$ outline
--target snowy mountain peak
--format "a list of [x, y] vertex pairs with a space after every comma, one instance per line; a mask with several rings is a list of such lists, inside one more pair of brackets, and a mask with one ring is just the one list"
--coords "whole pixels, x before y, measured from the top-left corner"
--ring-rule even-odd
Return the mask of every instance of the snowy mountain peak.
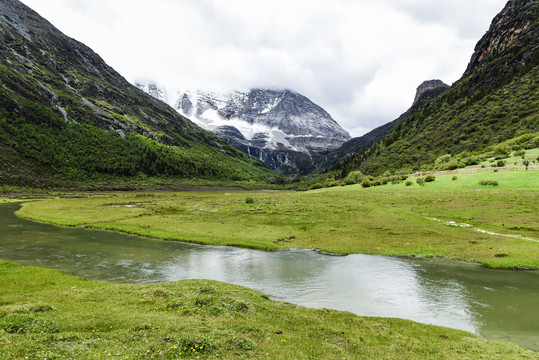
[[[221, 93], [192, 89], [169, 89], [150, 83], [135, 85], [151, 95], [167, 103], [198, 125], [218, 135], [240, 149], [252, 155], [254, 149], [257, 157], [265, 161], [264, 156], [276, 151], [288, 151], [302, 153], [310, 157], [314, 154], [337, 148], [343, 143], [350, 139], [350, 135], [323, 109], [304, 96], [291, 90], [254, 89], [243, 91], [233, 91]], [[272, 159], [270, 166], [275, 168], [276, 164]], [[285, 160], [290, 164], [290, 159]]]

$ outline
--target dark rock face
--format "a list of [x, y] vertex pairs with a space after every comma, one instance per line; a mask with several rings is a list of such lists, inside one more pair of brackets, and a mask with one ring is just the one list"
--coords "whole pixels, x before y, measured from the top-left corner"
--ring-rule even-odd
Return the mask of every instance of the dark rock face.
[[200, 126], [211, 131], [235, 147], [252, 156], [263, 161], [271, 168], [282, 174], [307, 173], [315, 169], [330, 150], [337, 148], [350, 139], [350, 135], [323, 109], [301, 94], [288, 90], [253, 89], [244, 92], [236, 91], [220, 94], [202, 91], [167, 90], [162, 88], [158, 91], [153, 90], [160, 87], [154, 84], [135, 84], [141, 89], [170, 104], [184, 116], [188, 117]]
[[449, 88], [449, 85], [448, 85], [444, 83], [440, 80], [427, 80], [429, 81], [424, 81], [416, 90], [416, 95], [413, 103], [414, 105], [423, 98], [424, 101], [425, 97], [429, 97], [429, 95], [424, 96], [426, 95], [424, 94], [433, 91], [438, 91], [440, 90]]
[[471, 89], [470, 93], [487, 90], [501, 86], [518, 74], [523, 74], [538, 64], [539, 36], [539, 2], [527, 0], [510, 0], [505, 7], [493, 20], [489, 29], [476, 45], [475, 49], [463, 78], [470, 76]]
[[493, 59], [504, 55], [513, 48], [513, 53], [517, 49], [522, 50], [516, 62], [504, 64], [507, 67], [516, 67], [523, 66], [532, 59], [534, 52], [539, 49], [539, 29], [537, 24], [539, 13], [539, 2], [531, 0], [510, 0], [502, 11], [494, 18], [488, 31], [476, 45], [474, 53], [467, 68], [465, 75], [479, 68]]

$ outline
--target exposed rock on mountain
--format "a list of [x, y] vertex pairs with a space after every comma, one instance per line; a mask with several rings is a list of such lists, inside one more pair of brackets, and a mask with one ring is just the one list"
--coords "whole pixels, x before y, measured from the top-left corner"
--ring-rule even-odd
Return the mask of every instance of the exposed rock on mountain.
[[463, 78], [469, 77], [470, 89], [472, 93], [489, 91], [489, 89], [501, 86], [508, 82], [516, 76], [524, 74], [537, 64], [539, 56], [539, 28], [538, 24], [539, 2], [527, 0], [511, 0], [499, 14], [494, 18], [488, 31], [476, 45], [475, 49]]
[[159, 99], [168, 103], [184, 115], [202, 127], [211, 131], [240, 150], [263, 161], [278, 172], [284, 173], [309, 172], [319, 165], [323, 154], [338, 147], [350, 138], [349, 134], [337, 124], [326, 111], [301, 94], [288, 90], [253, 89], [245, 92], [235, 91], [227, 93], [220, 93], [197, 91], [167, 90], [152, 83], [135, 85]]
[[59, 180], [86, 180], [94, 176], [172, 175], [180, 177], [202, 177], [236, 179], [245, 179], [267, 175], [270, 171], [262, 170], [262, 164], [246, 156], [212, 134], [198, 127], [167, 105], [146, 94], [130, 84], [88, 47], [66, 36], [32, 10], [17, 0], [1, 0], [0, 8], [0, 183], [38, 185]]
[[446, 84], [439, 80], [429, 80], [423, 82], [416, 90], [416, 94], [414, 99], [413, 106], [417, 104], [418, 102], [423, 101], [429, 100], [433, 98], [438, 96], [438, 95], [450, 86]]
[[506, 6], [493, 20], [489, 30], [481, 39], [477, 44], [473, 55], [465, 73], [465, 76], [477, 70], [492, 60], [500, 60], [506, 57], [512, 61], [503, 64], [505, 70], [524, 66], [537, 57], [537, 50], [539, 50], [539, 29], [537, 25], [537, 15], [539, 6], [539, 2], [527, 0], [513, 0], [508, 2]]

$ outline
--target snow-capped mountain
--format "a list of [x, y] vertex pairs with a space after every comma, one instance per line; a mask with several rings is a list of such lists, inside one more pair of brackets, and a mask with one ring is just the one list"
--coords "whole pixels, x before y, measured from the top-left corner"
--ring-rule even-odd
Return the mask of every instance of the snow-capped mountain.
[[149, 94], [165, 102], [198, 125], [214, 133], [242, 151], [265, 162], [274, 169], [282, 173], [306, 172], [316, 167], [322, 154], [337, 148], [351, 137], [326, 111], [301, 94], [288, 90], [253, 89], [246, 91], [236, 91], [221, 93], [193, 90], [167, 89], [152, 83], [141, 84], [137, 82], [137, 86]]

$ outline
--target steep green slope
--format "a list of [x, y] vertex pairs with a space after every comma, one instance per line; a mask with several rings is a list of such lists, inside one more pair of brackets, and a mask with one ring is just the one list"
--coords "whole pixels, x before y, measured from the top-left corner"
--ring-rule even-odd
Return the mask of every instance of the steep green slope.
[[539, 146], [536, 134], [539, 129], [539, 41], [539, 5], [538, 1], [512, 0], [493, 21], [490, 29], [478, 43], [469, 66], [462, 78], [438, 98], [397, 126], [391, 134], [365, 151], [344, 161], [335, 167], [344, 175], [353, 170], [360, 170], [371, 175], [387, 172], [427, 169], [439, 157], [445, 154], [467, 156], [471, 153], [480, 153], [501, 142], [523, 135], [529, 135], [529, 139], [521, 146], [534, 147]]
[[[391, 133], [394, 128], [409, 118], [423, 107], [430, 101], [441, 95], [449, 86], [440, 81], [439, 85], [435, 79], [430, 81], [426, 81], [417, 89], [416, 98], [412, 106], [405, 112], [396, 119], [379, 127], [360, 137], [354, 138], [346, 142], [339, 148], [333, 151], [326, 156], [326, 161], [322, 164], [321, 168], [326, 169], [330, 168], [341, 162], [347, 158], [359, 153], [369, 148], [374, 144], [382, 140]], [[432, 83], [437, 85], [427, 89], [421, 89], [424, 84]]]
[[63, 34], [36, 13], [16, 0], [5, 0], [0, 6], [0, 184], [28, 185], [46, 185], [68, 180], [86, 181], [106, 176], [162, 175], [189, 178], [240, 180], [252, 179], [265, 181], [274, 174], [261, 163], [234, 149], [212, 134], [199, 128], [171, 108], [149, 96], [130, 84], [89, 48]]

